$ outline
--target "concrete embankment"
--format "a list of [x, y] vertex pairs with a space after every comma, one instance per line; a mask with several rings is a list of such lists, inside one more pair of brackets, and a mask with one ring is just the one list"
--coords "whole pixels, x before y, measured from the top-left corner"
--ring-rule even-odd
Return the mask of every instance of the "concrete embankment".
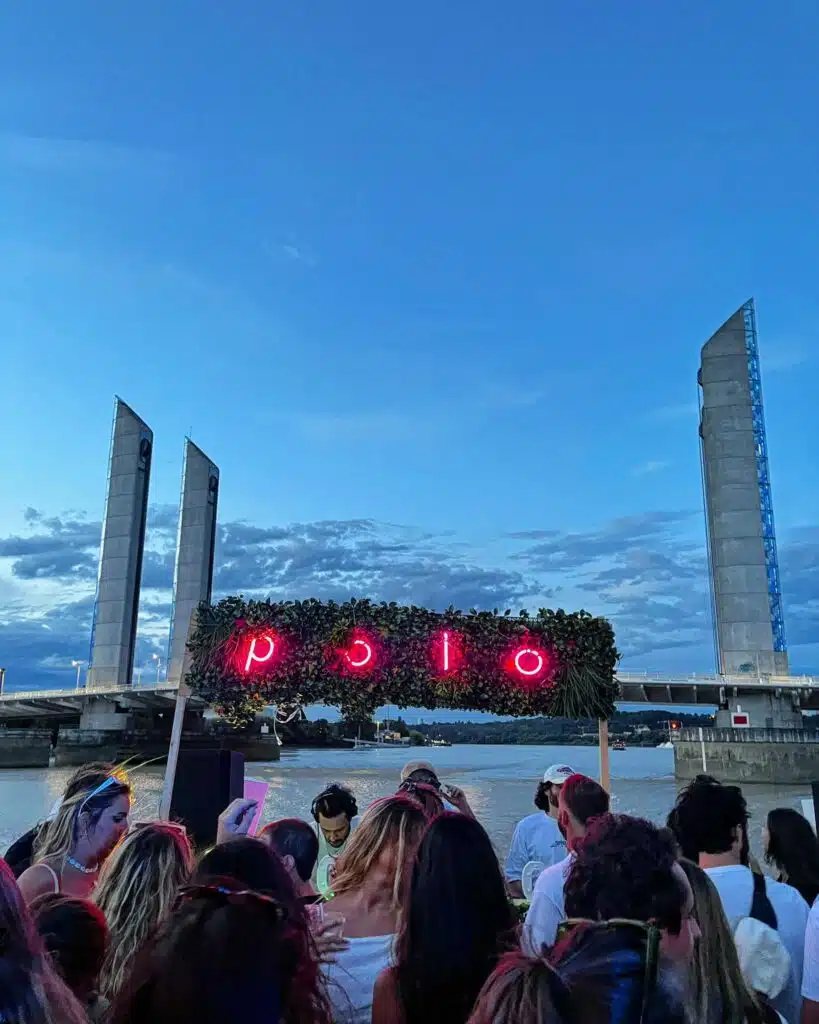
[[819, 779], [819, 732], [794, 729], [705, 729], [689, 728], [681, 730], [674, 737], [675, 773], [678, 780], [687, 781], [704, 772], [724, 782], [742, 783], [761, 783], [782, 785], [809, 784]]
[[[78, 766], [89, 761], [154, 761], [161, 764], [168, 756], [169, 736], [149, 732], [96, 730], [60, 728], [55, 744], [53, 731], [30, 729], [0, 729], [0, 767], [19, 768], [48, 767], [52, 758], [55, 766]], [[223, 748], [235, 750], [244, 754], [246, 761], [274, 761], [280, 758], [280, 749], [274, 737], [263, 735], [214, 735], [199, 733], [183, 734], [182, 750]]]

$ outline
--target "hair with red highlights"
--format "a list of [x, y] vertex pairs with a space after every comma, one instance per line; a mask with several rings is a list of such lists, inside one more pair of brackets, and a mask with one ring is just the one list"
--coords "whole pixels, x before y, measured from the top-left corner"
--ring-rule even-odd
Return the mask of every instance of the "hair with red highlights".
[[330, 1012], [319, 975], [318, 958], [305, 915], [270, 896], [246, 890], [242, 884], [226, 879], [214, 879], [192, 888], [137, 958], [133, 973], [121, 991], [108, 1017], [110, 1024], [221, 1024], [226, 1020], [240, 1020], [245, 1024], [330, 1024]]

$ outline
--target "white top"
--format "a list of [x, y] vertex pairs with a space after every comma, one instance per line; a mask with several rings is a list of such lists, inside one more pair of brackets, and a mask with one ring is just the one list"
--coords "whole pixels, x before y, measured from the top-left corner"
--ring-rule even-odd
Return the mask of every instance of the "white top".
[[819, 897], [812, 906], [809, 914], [805, 937], [804, 954], [804, 969], [802, 983], [802, 995], [805, 999], [819, 1003]]
[[558, 863], [567, 856], [567, 846], [555, 820], [541, 810], [522, 819], [515, 828], [505, 868], [505, 876], [508, 881], [521, 881], [523, 867], [530, 861], [540, 861], [548, 867]]
[[[798, 891], [789, 886], [766, 877], [766, 891], [777, 917], [779, 934], [791, 958], [791, 974], [789, 982], [781, 994], [771, 1002], [776, 1010], [789, 1022], [799, 1021], [800, 1015], [805, 935], [809, 911], [806, 902]], [[741, 864], [707, 869], [707, 873], [719, 892], [732, 932], [743, 917], [749, 916], [753, 900], [753, 880], [751, 870]]]
[[529, 910], [527, 914], [522, 935], [522, 945], [525, 952], [532, 956], [540, 956], [544, 946], [551, 947], [555, 942], [559, 925], [565, 918], [565, 910], [564, 887], [574, 860], [574, 854], [570, 853], [565, 859], [545, 870], [537, 879]]
[[371, 1024], [373, 998], [375, 982], [381, 972], [393, 964], [394, 935], [347, 939], [349, 946], [347, 950], [334, 954], [332, 962], [322, 963], [321, 972], [327, 984], [327, 993], [332, 1006], [334, 1024]]

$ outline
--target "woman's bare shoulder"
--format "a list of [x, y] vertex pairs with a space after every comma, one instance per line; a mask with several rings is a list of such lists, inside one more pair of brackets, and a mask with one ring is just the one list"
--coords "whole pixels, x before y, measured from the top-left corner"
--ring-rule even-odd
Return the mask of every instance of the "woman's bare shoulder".
[[59, 885], [59, 876], [53, 867], [46, 862], [39, 862], [26, 869], [18, 879], [18, 884], [26, 903], [30, 903], [35, 899], [42, 895], [54, 893]]

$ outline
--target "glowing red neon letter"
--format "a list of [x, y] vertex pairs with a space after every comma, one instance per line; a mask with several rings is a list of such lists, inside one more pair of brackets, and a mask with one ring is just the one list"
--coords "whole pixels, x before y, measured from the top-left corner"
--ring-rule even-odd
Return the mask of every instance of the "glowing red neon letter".
[[444, 672], [448, 672], [450, 667], [450, 646], [449, 633], [445, 631], [442, 636], [443, 669]]
[[[371, 645], [364, 640], [357, 639], [352, 642], [350, 650], [346, 653], [346, 657], [351, 667], [356, 668], [363, 668], [372, 660], [373, 654]], [[359, 648], [361, 656], [354, 660], [353, 655], [353, 648]]]
[[[544, 663], [543, 655], [537, 650], [530, 648], [523, 648], [516, 653], [514, 660], [514, 664], [516, 669], [521, 675], [529, 677], [537, 675], [543, 669]], [[523, 668], [522, 661], [523, 658], [532, 658], [536, 659], [536, 667], [530, 668]]]
[[[253, 663], [264, 664], [273, 657], [275, 650], [275, 641], [271, 635], [265, 635], [254, 639], [251, 642], [249, 651], [245, 665], [245, 673], [249, 672]], [[263, 655], [257, 655], [256, 650], [256, 646], [259, 640], [267, 642], [268, 646], [267, 652]]]

